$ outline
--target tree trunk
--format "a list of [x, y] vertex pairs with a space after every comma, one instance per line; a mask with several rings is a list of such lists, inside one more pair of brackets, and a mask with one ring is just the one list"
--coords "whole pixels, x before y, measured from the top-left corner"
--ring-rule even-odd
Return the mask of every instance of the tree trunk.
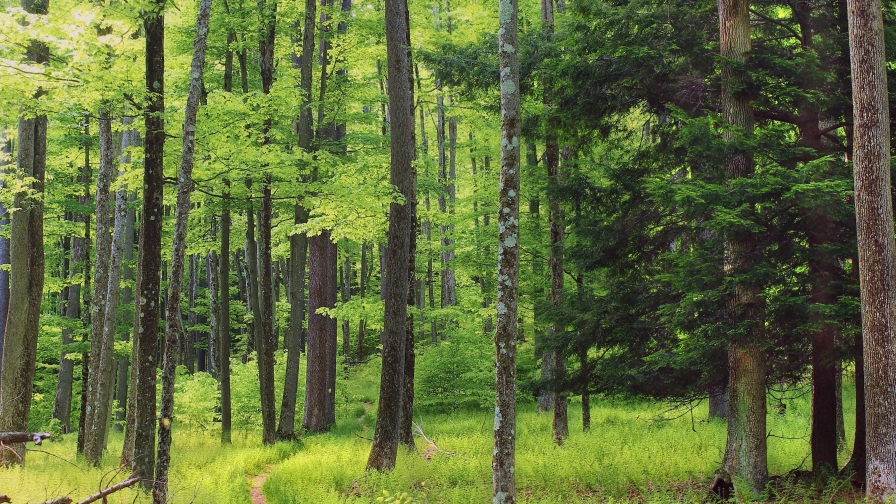
[[[14, 206], [19, 209], [14, 215], [10, 227], [10, 299], [4, 338], [0, 384], [0, 429], [8, 431], [26, 431], [28, 426], [34, 380], [39, 326], [40, 306], [44, 281], [43, 216], [43, 192], [46, 167], [47, 118], [44, 114], [28, 118], [20, 117], [18, 125], [18, 168], [23, 177], [32, 177], [32, 181], [14, 195]], [[24, 445], [16, 442], [0, 452], [0, 465], [24, 464]], [[26, 56], [28, 60], [38, 64], [47, 63], [49, 50], [39, 41], [30, 41]], [[48, 1], [23, 0], [22, 7], [27, 13], [47, 15]], [[39, 98], [43, 91], [37, 91], [35, 98]]]
[[496, 346], [496, 392], [494, 426], [494, 446], [492, 462], [494, 504], [512, 504], [516, 502], [515, 483], [516, 366], [519, 256], [520, 137], [521, 133], [518, 46], [517, 38], [518, 6], [517, 0], [500, 0], [499, 5], [499, 58], [502, 120], [501, 133], [501, 167], [499, 184], [497, 305], [497, 326], [494, 339]]
[[[290, 254], [292, 258], [290, 266], [290, 314], [289, 335], [287, 339], [287, 364], [281, 408], [277, 435], [279, 439], [295, 439], [295, 421], [300, 359], [305, 330], [303, 326], [305, 315], [305, 275], [308, 247], [307, 233], [297, 233], [290, 236]], [[296, 224], [303, 224], [307, 222], [309, 212], [302, 206], [298, 203], [294, 207]]]
[[[250, 324], [251, 328], [247, 340], [247, 354], [258, 350], [258, 342], [261, 337], [261, 312], [259, 295], [257, 243], [255, 237], [255, 214], [251, 200], [246, 214], [247, 222], [244, 270], [246, 281], [249, 305], [252, 316]], [[252, 182], [247, 179], [246, 183], [248, 188]]]
[[[351, 298], [352, 270], [351, 254], [348, 249], [348, 240], [342, 240], [344, 256], [342, 271], [342, 282], [341, 303], [348, 303]], [[346, 316], [342, 321], [343, 349], [343, 356], [347, 361], [351, 353], [350, 319]]]
[[[735, 326], [748, 325], [747, 334], [737, 338], [729, 344], [728, 356], [729, 376], [729, 407], [727, 440], [723, 469], [733, 478], [745, 485], [740, 494], [758, 496], [767, 483], [766, 392], [766, 360], [761, 340], [762, 330], [758, 322], [759, 288], [754, 284], [740, 283], [734, 286], [729, 303], [730, 323]], [[742, 89], [747, 76], [745, 71], [734, 66], [746, 64], [751, 46], [750, 33], [749, 0], [719, 0], [720, 38], [721, 57], [733, 63], [724, 64], [722, 70], [722, 99], [724, 120], [733, 128], [725, 133], [728, 141], [737, 142], [741, 137], [751, 135], [753, 130], [753, 112], [749, 96]], [[726, 239], [725, 273], [736, 278], [749, 270], [756, 252], [752, 237], [748, 231], [731, 232]], [[727, 167], [727, 179], [732, 180], [750, 176], [753, 172], [752, 155], [736, 147]]]
[[[256, 327], [260, 329], [257, 340], [259, 376], [263, 430], [263, 444], [270, 445], [276, 441], [276, 413], [274, 383], [274, 353], [277, 343], [273, 325], [274, 310], [273, 299], [271, 228], [273, 215], [271, 186], [272, 176], [267, 172], [263, 183], [261, 207], [259, 214], [259, 235], [258, 254], [260, 263], [258, 267], [259, 299], [260, 310], [257, 314]], [[259, 42], [259, 57], [262, 92], [266, 95], [270, 94], [273, 83], [274, 61], [274, 49], [277, 3], [262, 0], [259, 4], [259, 12], [262, 36]], [[269, 131], [271, 127], [271, 117], [265, 117], [262, 127], [263, 145], [270, 144]]]
[[866, 406], [867, 498], [873, 502], [883, 502], [896, 496], [896, 419], [893, 412], [896, 407], [896, 274], [890, 170], [890, 130], [882, 6], [878, 0], [847, 0], [853, 85], [855, 202], [857, 223], [862, 314], [862, 330], [864, 334], [864, 373]]
[[406, 0], [385, 0], [388, 74], [390, 79], [389, 90], [391, 163], [390, 182], [405, 200], [405, 204], [391, 203], [390, 208], [386, 255], [385, 298], [381, 385], [377, 418], [373, 444], [367, 464], [367, 468], [383, 471], [394, 467], [397, 454], [399, 427], [401, 418], [406, 334], [408, 275], [415, 200], [414, 173], [412, 164], [415, 148], [413, 140], [414, 120], [411, 108], [409, 37], [408, 8]]
[[133, 369], [131, 388], [134, 392], [129, 404], [133, 410], [133, 425], [129, 414], [128, 431], [133, 430], [133, 447], [126, 443], [123, 450], [122, 464], [133, 465], [135, 473], [143, 478], [145, 488], [151, 488], [155, 475], [156, 372], [157, 365], [159, 308], [161, 267], [161, 247], [163, 207], [163, 159], [165, 135], [164, 126], [164, 3], [160, 1], [154, 4], [155, 10], [145, 14], [144, 27], [146, 39], [146, 88], [150, 98], [145, 114], [145, 122], [143, 203], [138, 251], [137, 293], [135, 319], [134, 351], [132, 355]]
[[196, 23], [197, 29], [194, 42], [194, 50], [190, 71], [189, 91], [185, 111], [181, 160], [178, 180], [174, 230], [165, 325], [165, 348], [162, 375], [162, 392], [158, 436], [158, 451], [155, 480], [153, 487], [153, 504], [166, 504], [168, 499], [168, 473], [170, 462], [171, 450], [177, 341], [177, 333], [182, 330], [181, 299], [181, 286], [183, 277], [186, 248], [188, 216], [191, 209], [192, 176], [196, 130], [196, 118], [200, 101], [211, 6], [212, 0], [201, 0]]
[[115, 177], [112, 120], [106, 108], [100, 108], [98, 123], [100, 160], [95, 201], [96, 209], [96, 223], [93, 291], [91, 305], [91, 334], [90, 361], [92, 365], [90, 379], [87, 383], [84, 455], [89, 464], [97, 466], [101, 463], [104, 444], [106, 425], [105, 409], [107, 392], [111, 393], [112, 351], [114, 347], [114, 331], [111, 339], [105, 332], [106, 305], [107, 297], [110, 292], [112, 237], [113, 221], [111, 203], [111, 185]]
[[[126, 284], [122, 291], [121, 303], [126, 307], [128, 316], [133, 320], [133, 288], [129, 285], [134, 279], [134, 270], [130, 264], [134, 259], [133, 255], [135, 243], [135, 226], [136, 214], [132, 205], [136, 200], [136, 194], [132, 192], [128, 197], [128, 207], [126, 217], [125, 230], [124, 259], [123, 278]], [[126, 421], [126, 411], [129, 395], [129, 370], [131, 363], [128, 357], [119, 357], [118, 362], [115, 397], [118, 402], [115, 428], [118, 432], [123, 430], [123, 425]], [[132, 136], [128, 143], [133, 142], [134, 147], [139, 146], [139, 133], [135, 130], [126, 130], [125, 137]], [[124, 341], [130, 341], [130, 334], [126, 332], [122, 335]], [[124, 162], [130, 163], [129, 155]]]
[[709, 418], [727, 419], [728, 417], [729, 394], [726, 379], [726, 384], [715, 388], [711, 388], [709, 394]]
[[332, 308], [335, 303], [335, 276], [329, 273], [335, 270], [335, 245], [329, 239], [330, 233], [325, 231], [309, 240], [309, 331], [306, 376], [305, 410], [302, 428], [318, 432], [328, 430], [330, 423], [330, 404], [335, 398], [335, 391], [330, 388], [330, 367], [335, 371], [335, 353], [336, 319], [315, 312], [322, 307]]
[[218, 340], [220, 346], [218, 354], [219, 362], [219, 377], [221, 396], [221, 438], [222, 444], [231, 444], [232, 417], [231, 400], [230, 357], [230, 346], [231, 342], [230, 331], [230, 230], [231, 224], [230, 201], [230, 180], [224, 179], [225, 189], [222, 207], [221, 226], [220, 281], [220, 313], [219, 317], [220, 325]]

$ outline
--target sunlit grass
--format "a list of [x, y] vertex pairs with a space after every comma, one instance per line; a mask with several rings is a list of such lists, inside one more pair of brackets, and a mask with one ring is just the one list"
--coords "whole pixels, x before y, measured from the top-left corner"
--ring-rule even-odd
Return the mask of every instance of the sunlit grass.
[[[336, 425], [327, 434], [305, 434], [299, 442], [283, 442], [270, 447], [260, 447], [260, 431], [250, 429], [234, 432], [232, 446], [221, 446], [214, 426], [209, 430], [175, 430], [173, 462], [170, 484], [172, 503], [249, 503], [253, 475], [270, 473], [262, 489], [270, 504], [377, 502], [377, 498], [403, 496], [412, 502], [445, 503], [489, 502], [491, 495], [492, 413], [487, 410], [461, 410], [450, 413], [417, 412], [415, 420], [437, 448], [418, 436], [416, 452], [401, 449], [395, 470], [384, 474], [364, 472], [376, 418], [378, 366], [374, 364], [351, 369], [339, 385]], [[570, 404], [570, 435], [562, 447], [551, 442], [551, 415], [535, 413], [533, 404], [520, 404], [518, 413], [516, 479], [520, 503], [632, 502], [703, 502], [709, 479], [722, 462], [727, 427], [723, 421], [707, 421], [705, 404], [675, 410], [664, 404], [632, 400], [592, 399], [592, 430], [582, 433], [580, 404], [574, 397]], [[78, 500], [128, 476], [115, 469], [122, 442], [121, 434], [113, 432], [102, 469], [93, 469], [75, 455], [75, 434], [51, 441], [28, 455], [26, 469], [0, 469], [0, 494], [9, 494], [16, 503], [36, 503], [66, 495]], [[790, 387], [784, 397], [774, 392], [769, 400], [769, 469], [771, 474], [784, 474], [795, 468], [808, 469], [810, 396]], [[151, 500], [139, 490], [124, 490], [109, 497], [109, 503], [145, 503]], [[854, 391], [849, 383], [844, 392], [847, 441], [852, 443]], [[818, 495], [796, 489], [785, 495], [784, 502], [810, 502]], [[850, 445], [841, 452], [841, 463], [849, 455]], [[825, 495], [833, 495], [838, 482]]]

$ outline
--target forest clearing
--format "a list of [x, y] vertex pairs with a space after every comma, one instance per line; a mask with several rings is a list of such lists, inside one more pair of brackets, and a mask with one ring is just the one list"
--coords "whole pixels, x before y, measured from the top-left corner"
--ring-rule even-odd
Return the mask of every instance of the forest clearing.
[[168, 502], [645, 502], [891, 502], [896, 496], [896, 244], [892, 195], [891, 108], [896, 9], [878, 0], [339, 0], [0, 0], [0, 387], [0, 499], [17, 503]]
[[[259, 473], [266, 476], [262, 489], [267, 503], [372, 503], [387, 494], [402, 503], [464, 503], [488, 501], [491, 494], [490, 474], [492, 414], [487, 408], [423, 406], [415, 419], [434, 446], [418, 435], [415, 452], [400, 451], [395, 471], [384, 474], [364, 472], [375, 420], [378, 366], [373, 362], [360, 368], [350, 368], [339, 384], [344, 391], [337, 402], [337, 421], [329, 433], [304, 436], [299, 442], [280, 442], [268, 447], [258, 446], [257, 412], [234, 432], [233, 446], [220, 446], [215, 423], [203, 427], [192, 422], [175, 433], [170, 484], [172, 503], [248, 504]], [[521, 501], [534, 503], [585, 502], [637, 503], [704, 502], [711, 475], [720, 464], [725, 442], [725, 422], [708, 419], [706, 402], [677, 408], [640, 401], [605, 399], [592, 404], [592, 428], [582, 433], [580, 404], [570, 404], [571, 434], [561, 448], [551, 442], [549, 415], [535, 413], [533, 400], [522, 403], [518, 419], [517, 475]], [[107, 456], [99, 468], [91, 468], [76, 458], [75, 436], [69, 435], [60, 440], [48, 441], [40, 448], [54, 454], [30, 453], [26, 470], [15, 468], [0, 471], [0, 489], [14, 497], [13, 502], [41, 503], [66, 494], [76, 498], [94, 493], [104, 483], [124, 478], [116, 457]], [[769, 422], [769, 472], [780, 475], [807, 468], [810, 396], [804, 387], [772, 392]], [[820, 488], [788, 481], [777, 496], [779, 502], [855, 502], [861, 498], [846, 481], [837, 479]], [[109, 503], [152, 502], [149, 496], [133, 489], [110, 495]], [[847, 440], [851, 439], [854, 393], [847, 382], [844, 397]], [[110, 438], [110, 453], [120, 450], [121, 434]], [[201, 411], [183, 412], [179, 417], [192, 420]], [[200, 392], [187, 384], [184, 399]], [[851, 447], [845, 444], [840, 453], [848, 456]]]

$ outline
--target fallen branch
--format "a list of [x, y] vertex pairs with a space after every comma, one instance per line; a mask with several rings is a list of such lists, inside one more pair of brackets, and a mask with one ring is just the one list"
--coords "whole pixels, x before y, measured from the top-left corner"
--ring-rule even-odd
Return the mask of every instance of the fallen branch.
[[36, 432], [32, 433], [24, 432], [0, 432], [0, 443], [23, 443], [32, 442], [36, 445], [41, 445], [43, 440], [51, 437], [51, 433], [46, 433]]
[[105, 497], [113, 493], [122, 489], [127, 488], [141, 481], [140, 476], [132, 476], [127, 479], [113, 485], [77, 503], [78, 504], [89, 504]]
[[[105, 502], [105, 497], [122, 489], [132, 486], [142, 480], [139, 476], [132, 476], [127, 479], [106, 488], [93, 495], [86, 498], [76, 503], [77, 504], [89, 504], [97, 501], [101, 499]], [[47, 501], [40, 504], [74, 504], [71, 498], [66, 496], [51, 501]], [[0, 500], [0, 502], [11, 502], [8, 500], [4, 501]]]
[[414, 422], [414, 434], [421, 437], [434, 449], [438, 452], [445, 454], [447, 456], [452, 456], [457, 454], [454, 452], [448, 452], [441, 449], [430, 439], [425, 435], [420, 425]]

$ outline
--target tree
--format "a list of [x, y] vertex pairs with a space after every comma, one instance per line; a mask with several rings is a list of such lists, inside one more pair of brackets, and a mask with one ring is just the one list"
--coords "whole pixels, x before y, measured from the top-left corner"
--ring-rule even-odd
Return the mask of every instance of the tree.
[[121, 464], [134, 467], [134, 472], [143, 477], [145, 488], [151, 488], [155, 469], [156, 373], [159, 332], [158, 328], [161, 269], [161, 249], [163, 206], [163, 159], [165, 138], [164, 123], [164, 0], [158, 0], [144, 16], [146, 59], [145, 81], [148, 99], [144, 113], [145, 126], [143, 196], [138, 252], [137, 290], [132, 359], [131, 398], [128, 402], [128, 420]]
[[[26, 180], [21, 190], [15, 193], [14, 205], [17, 210], [11, 219], [10, 238], [10, 299], [3, 344], [2, 361], [0, 368], [0, 431], [27, 431], [35, 369], [41, 300], [44, 282], [43, 214], [44, 208], [42, 197], [46, 167], [47, 137], [47, 116], [39, 113], [32, 115], [23, 112], [18, 122], [17, 176]], [[32, 39], [27, 47], [26, 59], [36, 64], [46, 64], [49, 59], [48, 48], [41, 42]], [[5, 465], [24, 462], [24, 443], [9, 444], [0, 454], [0, 464]], [[29, 14], [48, 15], [49, 2], [44, 0], [22, 0], [21, 6]], [[43, 93], [39, 88], [32, 99], [39, 100]]]
[[412, 162], [414, 158], [414, 120], [411, 107], [410, 77], [411, 73], [407, 42], [409, 38], [407, 0], [387, 0], [385, 5], [388, 76], [390, 84], [388, 88], [391, 136], [391, 158], [390, 181], [403, 201], [393, 201], [390, 205], [388, 239], [386, 254], [384, 324], [382, 338], [382, 369], [378, 411], [373, 443], [367, 464], [367, 468], [382, 471], [394, 468], [397, 455], [404, 383], [404, 367], [407, 309], [408, 271], [416, 189]]
[[867, 482], [867, 497], [874, 502], [884, 502], [896, 496], [896, 418], [892, 413], [896, 403], [896, 269], [890, 172], [890, 128], [888, 94], [884, 44], [884, 28], [881, 2], [873, 0], [848, 0], [849, 35], [853, 88], [855, 197], [862, 313], [862, 329], [864, 336], [864, 369], [866, 410]]
[[[728, 435], [723, 468], [732, 477], [736, 477], [747, 486], [742, 491], [747, 495], [759, 495], [768, 480], [767, 459], [766, 414], [766, 357], [761, 339], [764, 330], [756, 321], [759, 310], [759, 288], [749, 274], [756, 248], [756, 241], [747, 229], [732, 229], [726, 238], [725, 271], [735, 284], [728, 300], [729, 319], [732, 324], [742, 328], [742, 333], [734, 336], [728, 347], [729, 391]], [[724, 119], [729, 128], [724, 135], [735, 144], [730, 155], [726, 172], [729, 183], [750, 176], [754, 171], [752, 155], [743, 147], [745, 138], [752, 134], [754, 120], [750, 96], [745, 89], [749, 78], [745, 68], [751, 47], [749, 5], [749, 0], [719, 0], [720, 46], [722, 61], [722, 105]]]
[[153, 487], [153, 504], [165, 504], [168, 500], [168, 476], [171, 454], [175, 375], [178, 335], [183, 325], [180, 305], [186, 248], [188, 216], [191, 209], [192, 177], [196, 131], [196, 118], [200, 100], [209, 26], [209, 19], [212, 0], [202, 0], [197, 17], [193, 57], [190, 70], [189, 93], [185, 110], [180, 171], [179, 169], [174, 233], [165, 322], [165, 345], [162, 375], [162, 394], [159, 421], [157, 462]]
[[518, 54], [519, 43], [517, 38], [518, 4], [516, 0], [499, 0], [499, 35], [498, 44], [502, 119], [501, 134], [501, 167], [499, 185], [498, 226], [497, 329], [495, 334], [496, 356], [496, 391], [494, 429], [494, 446], [492, 463], [493, 481], [493, 503], [498, 504], [512, 504], [516, 502], [515, 489], [516, 358], [519, 254], [519, 211], [521, 130], [520, 109], [520, 82]]

